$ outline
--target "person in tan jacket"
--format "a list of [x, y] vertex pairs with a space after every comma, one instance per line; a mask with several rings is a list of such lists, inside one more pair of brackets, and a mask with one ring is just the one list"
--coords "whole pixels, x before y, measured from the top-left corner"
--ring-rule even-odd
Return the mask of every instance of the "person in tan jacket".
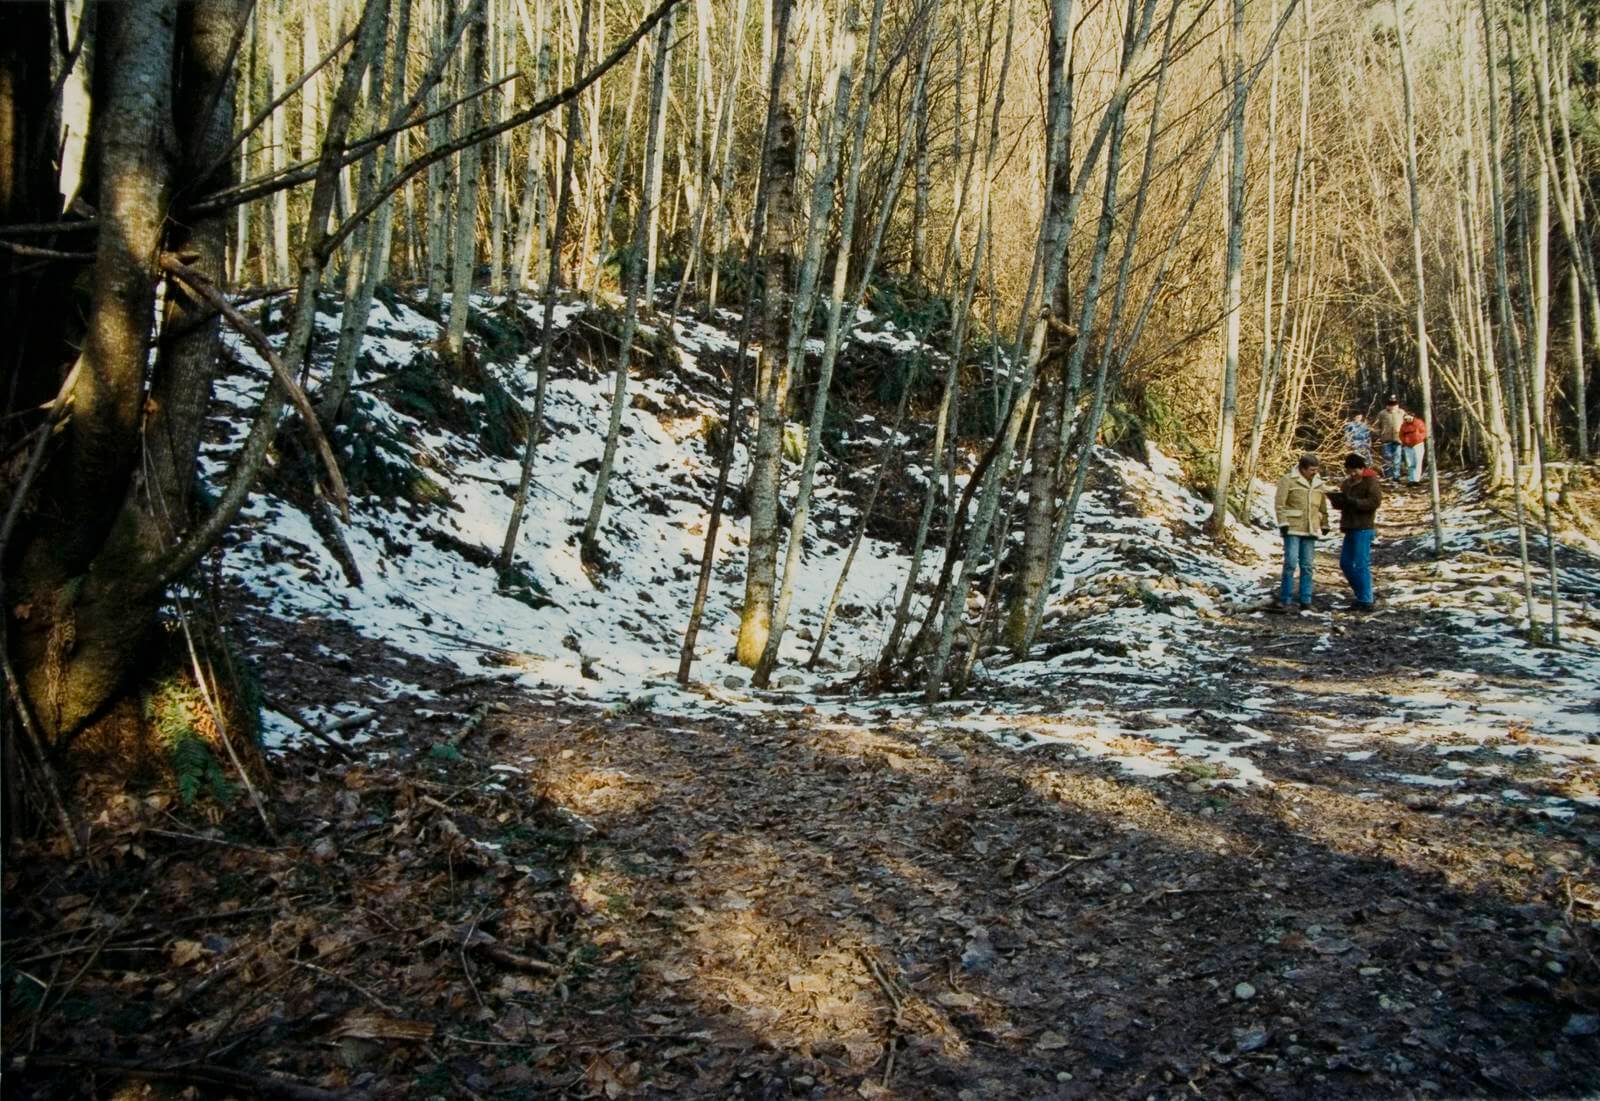
[[[1328, 532], [1330, 523], [1327, 487], [1318, 479], [1319, 461], [1315, 455], [1305, 455], [1299, 460], [1295, 469], [1288, 472], [1277, 483], [1275, 498], [1275, 514], [1284, 546], [1282, 573], [1278, 600], [1275, 606], [1278, 610], [1298, 612], [1312, 607], [1314, 557], [1317, 540]], [[1298, 569], [1298, 591], [1295, 583]]]
[[1400, 476], [1401, 448], [1401, 430], [1407, 414], [1400, 404], [1397, 396], [1392, 394], [1387, 399], [1384, 410], [1378, 414], [1374, 424], [1383, 462], [1383, 476], [1397, 480]]

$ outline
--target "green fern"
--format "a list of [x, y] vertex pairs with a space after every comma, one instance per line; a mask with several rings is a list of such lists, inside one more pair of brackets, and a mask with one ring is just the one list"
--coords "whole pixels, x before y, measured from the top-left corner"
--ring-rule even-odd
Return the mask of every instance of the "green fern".
[[175, 675], [160, 681], [146, 699], [146, 717], [164, 748], [181, 803], [188, 806], [207, 793], [219, 803], [226, 805], [234, 799], [233, 789], [209, 743], [194, 723], [195, 708], [204, 708], [205, 704], [197, 690]]

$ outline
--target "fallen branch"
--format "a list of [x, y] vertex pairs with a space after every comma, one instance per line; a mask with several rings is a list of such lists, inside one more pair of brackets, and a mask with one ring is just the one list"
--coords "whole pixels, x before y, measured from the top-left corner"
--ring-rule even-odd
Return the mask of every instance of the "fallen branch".
[[208, 836], [150, 827], [145, 827], [141, 832], [147, 834], [226, 847], [255, 852], [270, 853], [276, 850]]
[[150, 1064], [135, 1060], [45, 1055], [16, 1060], [12, 1065], [15, 1073], [22, 1074], [33, 1068], [52, 1070], [88, 1069], [119, 1072], [131, 1078], [153, 1081], [175, 1081], [227, 1090], [240, 1090], [271, 1101], [354, 1101], [367, 1095], [361, 1092], [328, 1090], [288, 1079], [202, 1063]]
[[479, 703], [469, 715], [449, 738], [449, 744], [453, 747], [458, 747], [463, 740], [480, 726], [488, 714], [489, 707], [487, 703]]
[[1075, 855], [1066, 855], [1064, 865], [1029, 883], [1018, 886], [1013, 892], [1015, 897], [1021, 897], [1032, 893], [1056, 881], [1084, 864], [1101, 859], [1111, 854], [1114, 850], [1107, 848], [1091, 854]]
[[341, 517], [348, 522], [348, 493], [333, 451], [309, 400], [262, 330], [242, 314], [220, 291], [205, 274], [186, 264], [177, 256], [165, 252], [161, 258], [161, 268], [179, 280], [226, 319], [265, 359], [302, 418], [328, 474], [331, 496], [339, 505]]
[[377, 712], [372, 709], [363, 709], [349, 715], [344, 716], [322, 728], [321, 734], [329, 735], [364, 725], [377, 717]]
[[494, 963], [516, 970], [545, 975], [559, 974], [560, 968], [549, 962], [515, 952], [492, 940], [482, 938], [487, 934], [481, 934], [477, 937], [469, 937], [465, 947], [481, 954]]
[[332, 739], [328, 731], [318, 729], [307, 722], [294, 710], [286, 706], [264, 699], [265, 706], [271, 710], [283, 715], [309, 734], [322, 742], [346, 760], [352, 759], [347, 747]]
[[445, 696], [451, 695], [471, 687], [504, 683], [515, 678], [506, 674], [484, 674], [461, 679], [448, 684], [439, 690], [439, 694]]

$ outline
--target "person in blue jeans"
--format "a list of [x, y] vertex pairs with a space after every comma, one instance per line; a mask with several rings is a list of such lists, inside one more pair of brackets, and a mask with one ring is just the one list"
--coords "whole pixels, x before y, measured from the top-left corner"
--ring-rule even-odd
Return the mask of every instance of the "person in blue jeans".
[[1343, 537], [1340, 560], [1341, 570], [1351, 587], [1353, 596], [1350, 611], [1370, 612], [1376, 604], [1372, 571], [1372, 548], [1375, 535], [1375, 516], [1383, 498], [1378, 472], [1370, 467], [1363, 456], [1353, 453], [1345, 458], [1346, 476], [1339, 488], [1328, 495], [1334, 506], [1340, 508]]
[[1313, 591], [1314, 554], [1317, 541], [1329, 529], [1329, 512], [1326, 485], [1318, 479], [1319, 461], [1315, 455], [1305, 455], [1299, 460], [1295, 469], [1288, 472], [1278, 482], [1275, 495], [1275, 514], [1285, 546], [1277, 610], [1299, 613], [1312, 607]]
[[1372, 426], [1366, 421], [1365, 414], [1360, 411], [1354, 411], [1344, 426], [1344, 432], [1347, 451], [1370, 457], [1372, 450]]
[[[1376, 437], [1380, 445], [1383, 465], [1383, 476], [1393, 479], [1401, 478], [1401, 428], [1407, 414], [1401, 406], [1397, 395], [1390, 394], [1387, 399], [1384, 408], [1378, 415], [1375, 422]], [[1352, 452], [1358, 452], [1360, 448], [1353, 448]]]

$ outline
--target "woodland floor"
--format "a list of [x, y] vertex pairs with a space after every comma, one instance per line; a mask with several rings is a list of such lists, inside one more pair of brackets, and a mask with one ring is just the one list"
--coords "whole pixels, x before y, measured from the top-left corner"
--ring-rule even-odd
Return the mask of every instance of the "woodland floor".
[[[123, 796], [94, 822], [87, 861], [39, 848], [6, 864], [7, 1096], [44, 1097], [399, 1097], [1099, 1098], [1564, 1097], [1600, 1092], [1600, 894], [1595, 807], [1551, 817], [1525, 798], [1464, 801], [1396, 776], [1437, 774], [1442, 758], [1400, 737], [1354, 752], [1336, 736], [1391, 713], [1397, 735], [1416, 719], [1388, 701], [1418, 687], [1539, 702], [1542, 674], [1502, 662], [1423, 606], [1385, 598], [1431, 584], [1419, 542], [1427, 499], [1407, 490], [1382, 515], [1377, 614], [1239, 615], [1206, 624], [1228, 661], [1227, 696], [1259, 699], [1248, 723], [1269, 738], [1242, 748], [1264, 779], [1234, 788], [1201, 771], [1149, 778], [1049, 743], [1018, 749], [982, 733], [940, 731], [940, 710], [916, 728], [839, 722], [809, 705], [715, 722], [584, 706], [439, 668], [434, 683], [454, 705], [398, 717], [387, 757], [358, 763], [328, 749], [279, 759], [273, 837], [242, 807], [210, 827], [157, 801]], [[1522, 791], [1563, 791], [1594, 780], [1592, 764], [1556, 768], [1537, 752], [1539, 736], [1511, 723], [1505, 752], [1480, 745], [1459, 759], [1506, 762]], [[329, 647], [372, 668], [401, 660], [366, 641], [276, 624], [284, 648]], [[1137, 709], [1219, 708], [1215, 681], [1166, 684]], [[292, 663], [324, 684], [268, 683], [269, 694], [336, 692], [341, 666]], [[1122, 708], [1114, 687], [1042, 685], [1035, 704], [1095, 697]], [[1450, 794], [1505, 787], [1502, 777], [1470, 773]], [[1345, 598], [1331, 555], [1318, 602]], [[1595, 655], [1551, 651], [1549, 676]], [[129, 1074], [162, 1083], [118, 1089]]]

